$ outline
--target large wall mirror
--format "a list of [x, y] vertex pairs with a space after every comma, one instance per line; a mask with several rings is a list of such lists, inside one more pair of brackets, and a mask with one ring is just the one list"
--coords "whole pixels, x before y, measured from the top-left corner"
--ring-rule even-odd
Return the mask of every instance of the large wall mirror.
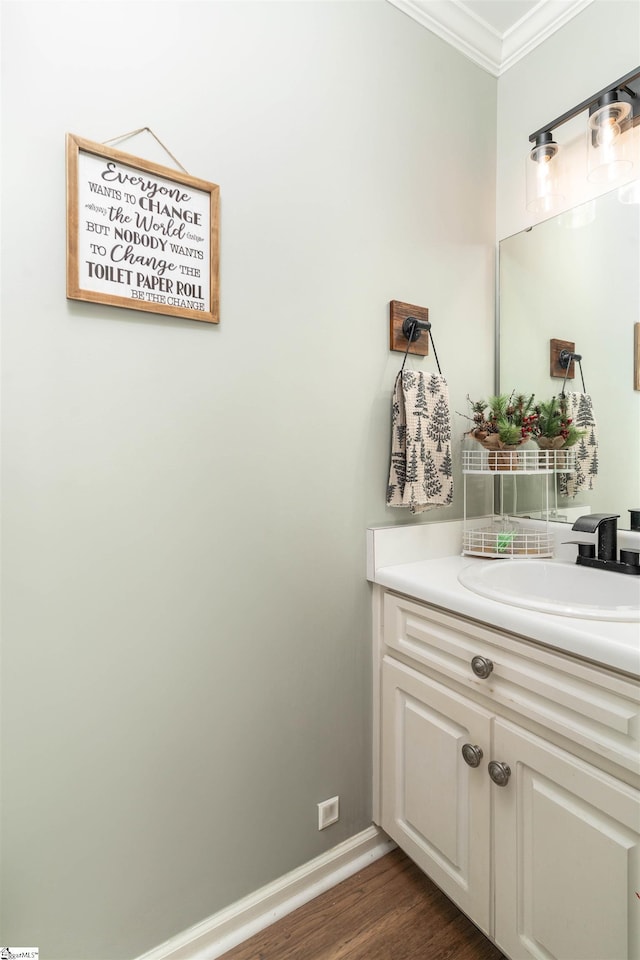
[[[550, 340], [555, 339], [575, 342], [575, 352], [581, 355], [586, 393], [591, 396], [598, 436], [598, 473], [591, 490], [581, 490], [572, 498], [563, 497], [554, 489], [555, 516], [570, 523], [582, 512], [608, 512], [620, 514], [619, 527], [629, 528], [629, 509], [640, 507], [640, 391], [634, 390], [634, 325], [640, 321], [640, 203], [623, 202], [634, 194], [617, 190], [502, 241], [499, 248], [498, 392], [517, 392], [535, 393], [537, 399], [548, 399], [562, 391], [563, 381], [550, 375]], [[527, 484], [518, 493], [518, 513], [535, 514], [527, 502]], [[583, 392], [578, 364], [573, 379], [566, 382], [566, 392]]]

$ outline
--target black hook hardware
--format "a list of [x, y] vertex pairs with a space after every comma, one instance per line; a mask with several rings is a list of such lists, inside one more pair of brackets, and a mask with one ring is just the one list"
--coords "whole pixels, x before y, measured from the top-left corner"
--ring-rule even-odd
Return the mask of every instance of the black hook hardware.
[[580, 362], [583, 356], [564, 349], [558, 354], [558, 363], [562, 369], [567, 369], [572, 361]]
[[431, 325], [430, 321], [426, 321], [420, 320], [414, 317], [407, 317], [403, 322], [402, 331], [403, 335], [411, 342], [417, 341], [420, 337], [423, 330], [427, 331], [429, 333], [431, 329]]
[[565, 397], [565, 390], [566, 382], [571, 362], [576, 361], [579, 366], [583, 389], [583, 392], [586, 393], [585, 383], [581, 363], [582, 355], [563, 349], [558, 356], [558, 363], [560, 367], [566, 371], [562, 387], [561, 396]]
[[416, 341], [420, 338], [422, 331], [426, 331], [428, 337], [431, 341], [439, 374], [441, 375], [441, 370], [435, 346], [431, 332], [431, 322], [412, 317], [408, 317], [403, 321], [402, 332], [408, 341], [401, 369], [401, 373], [403, 372], [409, 349], [411, 343]]

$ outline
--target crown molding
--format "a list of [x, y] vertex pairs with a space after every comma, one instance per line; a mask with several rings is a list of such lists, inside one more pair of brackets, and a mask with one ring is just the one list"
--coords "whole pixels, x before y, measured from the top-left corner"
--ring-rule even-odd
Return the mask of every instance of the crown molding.
[[594, 0], [539, 0], [538, 4], [502, 35], [458, 0], [387, 0], [394, 6], [453, 46], [492, 75], [498, 77], [588, 6]]
[[453, 46], [494, 76], [499, 76], [501, 61], [501, 39], [498, 33], [482, 23], [454, 0], [387, 0], [394, 6]]
[[509, 30], [504, 35], [502, 43], [502, 58], [500, 74], [504, 72], [589, 6], [593, 0], [543, 0]]

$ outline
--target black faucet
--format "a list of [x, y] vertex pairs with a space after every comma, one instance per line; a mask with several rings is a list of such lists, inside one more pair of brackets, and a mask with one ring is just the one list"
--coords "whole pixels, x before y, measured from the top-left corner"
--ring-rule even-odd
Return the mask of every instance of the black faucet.
[[589, 542], [571, 541], [578, 544], [578, 555], [575, 562], [579, 564], [634, 575], [640, 575], [640, 552], [632, 550], [621, 550], [619, 562], [617, 558], [617, 520], [620, 515], [602, 514], [587, 514], [578, 518], [571, 529], [583, 532], [593, 533], [597, 531], [598, 538], [597, 547], [597, 557], [594, 544]]
[[617, 552], [617, 520], [620, 515], [598, 514], [587, 514], [578, 518], [573, 525], [572, 529], [591, 533], [598, 531], [598, 543], [597, 558], [604, 561], [616, 560]]

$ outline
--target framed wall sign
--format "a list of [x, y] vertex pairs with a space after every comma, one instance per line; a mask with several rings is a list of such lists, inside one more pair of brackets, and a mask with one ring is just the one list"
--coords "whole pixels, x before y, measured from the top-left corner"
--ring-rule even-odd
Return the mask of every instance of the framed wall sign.
[[219, 186], [99, 144], [67, 134], [66, 143], [67, 175], [67, 298], [76, 299], [214, 323], [219, 322]]

